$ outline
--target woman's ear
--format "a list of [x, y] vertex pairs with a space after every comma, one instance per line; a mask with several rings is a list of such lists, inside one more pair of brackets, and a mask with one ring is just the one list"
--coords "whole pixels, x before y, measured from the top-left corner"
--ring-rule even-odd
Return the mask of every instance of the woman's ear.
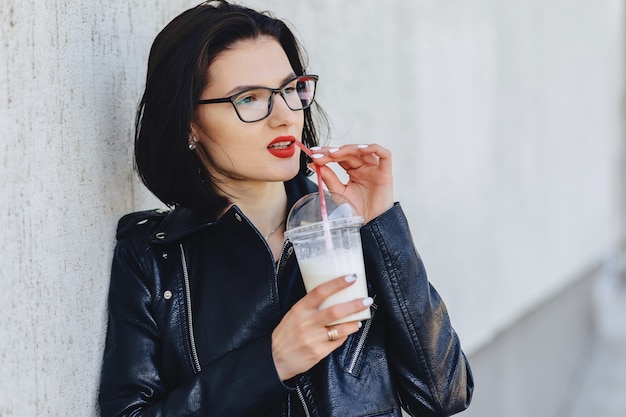
[[198, 128], [197, 124], [195, 120], [191, 120], [190, 125], [190, 137], [197, 138], [197, 134]]

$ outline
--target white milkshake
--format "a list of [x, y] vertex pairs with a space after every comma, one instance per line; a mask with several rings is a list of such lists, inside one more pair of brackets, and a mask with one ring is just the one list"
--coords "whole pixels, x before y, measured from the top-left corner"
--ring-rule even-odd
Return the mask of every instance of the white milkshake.
[[[358, 280], [348, 287], [330, 296], [321, 304], [320, 310], [337, 304], [368, 297], [367, 285], [361, 243], [360, 228], [364, 225], [364, 220], [344, 197], [333, 194], [326, 194], [324, 207], [328, 208], [328, 216], [324, 217], [318, 192], [302, 197], [294, 206], [288, 217], [285, 237], [292, 243], [307, 292], [327, 281], [350, 274], [356, 274]], [[357, 313], [328, 324], [365, 320], [372, 317], [369, 308]]]
[[[344, 249], [337, 249], [328, 254], [322, 256], [298, 260], [305, 287], [308, 292], [319, 285], [332, 279], [349, 274], [356, 274], [357, 280], [354, 284], [332, 295], [321, 304], [320, 310], [335, 304], [351, 301], [358, 298], [364, 298], [368, 296], [362, 252], [359, 248], [350, 250]], [[346, 317], [336, 322], [329, 324], [336, 324], [340, 322], [344, 322], [365, 320], [371, 318], [371, 314], [369, 309]]]

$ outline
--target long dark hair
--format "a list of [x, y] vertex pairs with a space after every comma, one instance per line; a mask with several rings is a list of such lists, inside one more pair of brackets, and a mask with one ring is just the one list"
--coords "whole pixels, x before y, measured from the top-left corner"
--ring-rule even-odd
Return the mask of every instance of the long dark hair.
[[[214, 214], [225, 208], [229, 203], [226, 197], [218, 194], [210, 176], [195, 153], [187, 149], [197, 101], [208, 82], [208, 68], [218, 55], [236, 42], [265, 35], [275, 38], [283, 48], [296, 75], [304, 74], [305, 67], [302, 49], [291, 31], [285, 23], [266, 12], [260, 12], [221, 0], [206, 2], [184, 12], [172, 20], [156, 37], [150, 52], [145, 90], [137, 111], [135, 139], [135, 162], [140, 178], [150, 191], [168, 206], [183, 206]], [[325, 116], [321, 110], [315, 105], [304, 111], [303, 143], [310, 147], [317, 145], [318, 140], [312, 110], [317, 114], [316, 119], [325, 124]], [[300, 173], [307, 174], [306, 157], [302, 152], [300, 164]]]

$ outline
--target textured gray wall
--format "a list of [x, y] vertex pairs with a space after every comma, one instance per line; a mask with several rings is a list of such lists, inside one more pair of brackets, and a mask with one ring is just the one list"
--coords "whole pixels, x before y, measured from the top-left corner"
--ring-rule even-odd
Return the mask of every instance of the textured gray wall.
[[0, 9], [0, 129], [2, 140], [0, 155], [0, 200], [3, 206], [0, 215], [4, 243], [2, 251], [4, 262], [0, 262], [0, 417], [93, 415], [104, 331], [105, 301], [115, 226], [118, 217], [134, 207], [130, 144], [134, 108], [138, 100], [150, 42], [163, 22], [181, 8], [180, 3], [173, 7], [169, 1], [144, 2], [38, 1], [2, 1]]
[[[315, 0], [296, 2], [287, 0], [247, 1], [293, 22], [310, 54], [310, 70], [321, 75], [319, 100], [334, 121], [332, 143], [379, 142], [395, 151], [396, 197], [402, 202], [433, 282], [443, 295], [468, 353], [477, 352], [538, 305], [572, 284], [576, 277], [614, 251], [622, 235], [620, 212], [622, 131], [624, 0], [437, 0]], [[93, 415], [105, 320], [105, 301], [116, 220], [125, 212], [157, 205], [133, 180], [130, 148], [134, 111], [141, 92], [149, 46], [160, 27], [195, 1], [34, 1], [0, 0], [0, 180], [0, 222], [4, 240], [0, 273], [0, 416]]]

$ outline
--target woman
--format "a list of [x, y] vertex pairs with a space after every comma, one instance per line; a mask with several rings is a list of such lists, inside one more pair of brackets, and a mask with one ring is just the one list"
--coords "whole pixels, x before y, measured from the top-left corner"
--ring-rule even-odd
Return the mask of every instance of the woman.
[[[306, 73], [297, 41], [283, 22], [249, 9], [220, 1], [202, 4], [176, 17], [157, 37], [150, 53], [146, 87], [138, 112], [135, 151], [137, 169], [146, 186], [173, 210], [129, 214], [120, 220], [109, 295], [109, 319], [99, 399], [102, 416], [401, 416], [401, 407], [414, 416], [447, 416], [467, 408], [474, 388], [469, 367], [440, 297], [428, 282], [399, 205], [393, 202], [390, 152], [378, 145], [350, 145], [337, 148], [318, 147], [312, 109], [317, 77]], [[289, 208], [302, 196], [317, 189], [307, 178], [307, 158], [295, 145], [296, 140], [314, 148], [314, 159], [329, 190], [347, 196], [367, 221], [362, 236], [371, 296], [321, 310], [317, 309], [328, 296], [353, 284], [351, 277], [338, 277], [306, 294], [290, 242], [284, 242], [284, 224]], [[374, 318], [363, 323], [349, 322], [327, 327], [328, 323], [370, 307]], [[325, 164], [336, 161], [350, 176], [346, 185]]]

